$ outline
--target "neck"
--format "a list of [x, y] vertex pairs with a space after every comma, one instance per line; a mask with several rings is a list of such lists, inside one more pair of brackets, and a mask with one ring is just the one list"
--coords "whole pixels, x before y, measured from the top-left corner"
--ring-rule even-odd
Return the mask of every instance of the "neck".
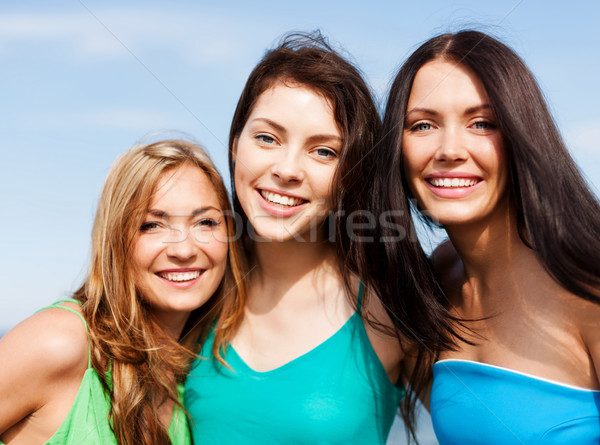
[[255, 265], [254, 278], [261, 282], [263, 287], [267, 284], [270, 288], [281, 287], [286, 287], [319, 270], [326, 268], [333, 267], [336, 263], [335, 246], [326, 241], [312, 242], [301, 242], [294, 240], [280, 242], [255, 242]]
[[167, 313], [155, 314], [155, 319], [157, 323], [164, 331], [169, 337], [176, 341], [180, 339], [183, 329], [188, 319], [190, 314], [189, 312], [181, 313], [175, 312], [177, 313]]
[[476, 222], [469, 224], [461, 224], [451, 227], [446, 227], [449, 236], [462, 261], [466, 280], [471, 286], [476, 295], [485, 295], [489, 289], [503, 289], [512, 282], [509, 278], [519, 275], [518, 270], [535, 259], [535, 253], [524, 244], [519, 235], [517, 227], [516, 212], [512, 206], [508, 206], [507, 210], [486, 221]]

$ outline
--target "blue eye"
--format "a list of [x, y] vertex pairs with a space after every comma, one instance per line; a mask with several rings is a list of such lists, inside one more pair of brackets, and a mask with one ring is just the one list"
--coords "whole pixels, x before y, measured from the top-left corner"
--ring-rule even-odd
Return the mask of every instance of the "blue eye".
[[275, 141], [276, 140], [272, 137], [266, 134], [260, 134], [256, 136], [254, 137], [265, 144], [273, 144]]
[[412, 131], [427, 131], [431, 129], [432, 127], [430, 123], [425, 122], [421, 122], [419, 123], [418, 123], [411, 128]]
[[320, 157], [334, 158], [337, 157], [337, 154], [332, 150], [325, 148], [319, 148], [316, 150], [316, 154]]
[[475, 129], [480, 130], [488, 130], [496, 128], [495, 125], [490, 122], [486, 121], [478, 121], [473, 124], [473, 125]]

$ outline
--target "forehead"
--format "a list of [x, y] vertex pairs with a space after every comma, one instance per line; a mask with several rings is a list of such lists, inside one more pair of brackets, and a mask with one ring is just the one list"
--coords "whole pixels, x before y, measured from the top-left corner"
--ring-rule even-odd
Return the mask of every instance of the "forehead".
[[291, 81], [285, 81], [278, 80], [262, 92], [258, 97], [250, 113], [248, 120], [258, 117], [267, 117], [274, 120], [290, 118], [297, 120], [299, 116], [298, 115], [303, 113], [302, 117], [302, 121], [308, 121], [317, 124], [321, 121], [330, 126], [332, 122], [336, 127], [338, 125], [335, 119], [333, 102], [319, 91], [309, 86]]
[[454, 61], [435, 59], [423, 65], [418, 71], [413, 82], [409, 99], [408, 108], [422, 106], [426, 107], [430, 104], [460, 105], [465, 104], [470, 106], [489, 102], [488, 96], [482, 82], [472, 69], [465, 65]]
[[196, 166], [188, 164], [183, 165], [166, 171], [161, 174], [154, 190], [149, 208], [160, 208], [163, 210], [190, 209], [191, 207], [206, 206], [210, 205], [220, 209], [221, 208], [215, 188], [206, 174], [201, 169]]

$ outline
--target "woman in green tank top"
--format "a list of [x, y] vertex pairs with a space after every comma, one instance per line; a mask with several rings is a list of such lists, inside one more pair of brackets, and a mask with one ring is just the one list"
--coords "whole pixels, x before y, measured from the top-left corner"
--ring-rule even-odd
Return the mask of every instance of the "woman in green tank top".
[[238, 270], [235, 245], [228, 249], [228, 239], [233, 233], [229, 201], [221, 178], [207, 155], [198, 145], [182, 140], [170, 140], [134, 147], [119, 158], [109, 172], [100, 198], [92, 233], [92, 253], [87, 279], [72, 299], [59, 301], [22, 322], [0, 340], [0, 443], [13, 444], [191, 444], [187, 419], [182, 408], [182, 385], [194, 355], [198, 337], [206, 327], [209, 312], [217, 310], [221, 303], [220, 295], [228, 291]]

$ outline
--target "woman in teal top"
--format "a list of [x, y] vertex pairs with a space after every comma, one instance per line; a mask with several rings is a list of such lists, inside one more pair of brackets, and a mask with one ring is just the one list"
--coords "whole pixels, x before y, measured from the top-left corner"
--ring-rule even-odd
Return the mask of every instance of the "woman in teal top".
[[[199, 442], [207, 444], [241, 444], [321, 443], [325, 444], [348, 443], [385, 443], [404, 390], [392, 384], [372, 347], [360, 315], [357, 311], [333, 335], [311, 350], [277, 368], [265, 371], [257, 371], [250, 367], [230, 344], [226, 357], [231, 370], [215, 360], [199, 360], [191, 372], [185, 395], [186, 405], [194, 421], [193, 430]], [[209, 357], [214, 341], [214, 331], [204, 344], [199, 356]]]
[[463, 338], [455, 340], [454, 348], [440, 352], [434, 367], [430, 406], [433, 424], [440, 444], [598, 444], [600, 435], [600, 204], [578, 171], [563, 142], [532, 73], [514, 51], [492, 37], [474, 30], [436, 36], [419, 47], [406, 61], [393, 83], [384, 120], [384, 152], [378, 174], [392, 178], [399, 188], [402, 184], [415, 199], [420, 212], [445, 227], [450, 239], [432, 255], [445, 289], [451, 313], [464, 322]]
[[218, 294], [227, 287], [236, 268], [226, 266], [235, 263], [236, 253], [228, 250], [227, 237], [233, 233], [226, 190], [218, 173], [206, 154], [198, 145], [182, 140], [170, 140], [134, 147], [118, 159], [109, 173], [100, 198], [92, 235], [92, 256], [88, 276], [74, 298], [52, 305], [22, 322], [0, 340], [0, 440], [7, 444], [187, 444], [191, 443], [186, 417], [181, 404], [182, 388], [207, 311], [219, 304]]
[[[370, 93], [358, 70], [336, 53], [320, 35], [291, 35], [265, 56], [253, 70], [240, 97], [230, 131], [230, 168], [235, 209], [245, 245], [246, 273], [229, 305], [221, 314], [186, 382], [185, 402], [193, 421], [193, 438], [200, 443], [385, 443], [402, 394], [401, 373], [409, 374], [405, 360], [411, 336], [402, 347], [389, 315], [377, 297], [370, 280], [359, 293], [360, 269], [350, 255], [363, 233], [370, 215], [345, 212], [349, 202], [371, 191], [362, 189], [364, 179], [377, 154], [380, 120]], [[413, 302], [422, 296], [412, 289], [421, 289], [408, 274], [404, 298]], [[429, 325], [414, 326], [405, 313], [395, 314], [416, 332], [427, 331]], [[407, 239], [405, 249], [413, 251], [419, 248]]]

